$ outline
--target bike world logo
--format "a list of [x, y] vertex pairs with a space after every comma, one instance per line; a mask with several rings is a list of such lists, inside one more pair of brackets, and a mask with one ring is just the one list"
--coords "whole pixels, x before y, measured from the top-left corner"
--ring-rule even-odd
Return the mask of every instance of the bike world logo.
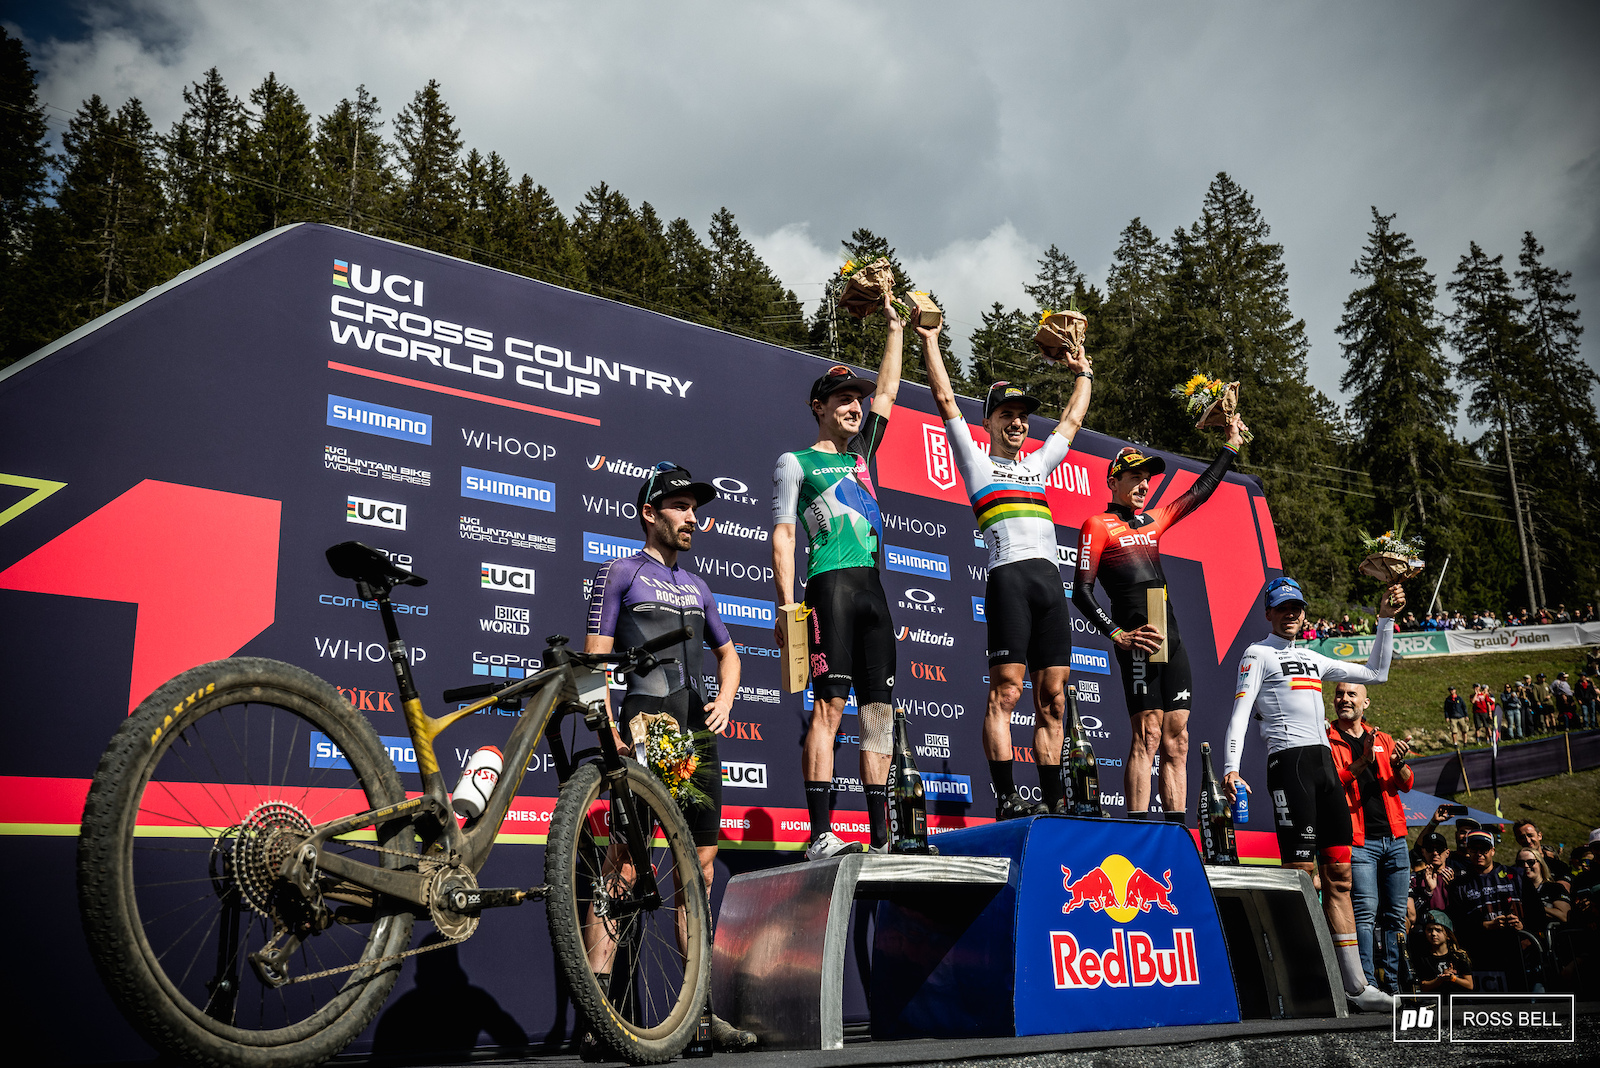
[[[749, 485], [740, 480], [725, 476], [719, 476], [712, 479], [711, 483], [718, 492], [717, 501], [743, 505], [757, 506], [766, 505], [766, 501], [751, 494]], [[766, 540], [764, 531], [761, 540]]]
[[944, 608], [939, 605], [934, 594], [924, 589], [918, 588], [908, 588], [896, 603], [899, 608], [909, 611], [922, 612], [933, 614], [943, 614]]
[[531, 569], [511, 565], [482, 562], [480, 566], [480, 587], [484, 589], [527, 595], [535, 595], [535, 572]]
[[692, 558], [694, 570], [704, 577], [729, 578], [767, 584], [773, 581], [773, 568], [769, 565], [725, 560], [714, 557], [695, 554]]
[[348, 495], [346, 507], [346, 521], [354, 524], [373, 526], [402, 531], [406, 530], [407, 509], [405, 505], [392, 502], [371, 499]]
[[326, 425], [424, 445], [432, 445], [432, 415], [390, 407], [330, 394], [327, 398]]
[[722, 761], [722, 784], [727, 787], [766, 789], [768, 785], [767, 778], [767, 766], [763, 763], [750, 763]]
[[495, 678], [521, 679], [543, 668], [542, 659], [535, 657], [527, 657], [516, 654], [494, 654], [475, 651], [471, 654], [472, 672], [475, 676], [485, 676]]
[[514, 475], [464, 467], [461, 471], [460, 493], [462, 497], [497, 502], [525, 508], [554, 512], [554, 483]]
[[950, 759], [949, 735], [945, 734], [926, 733], [923, 738], [923, 743], [914, 747], [917, 756], [939, 759]]
[[324, 445], [324, 468], [328, 470], [426, 487], [431, 485], [431, 473], [426, 470], [407, 467], [351, 456], [346, 449], [331, 445]]
[[[1117, 927], [1112, 929], [1111, 946], [1098, 950], [1082, 946], [1073, 932], [1053, 931], [1048, 934], [1056, 989], [1130, 988], [1199, 985], [1200, 981], [1193, 929], [1177, 927], [1171, 931], [1172, 948], [1157, 948], [1151, 933]], [[1069, 897], [1062, 907], [1064, 916], [1085, 905], [1119, 923], [1128, 923], [1155, 907], [1176, 917], [1180, 909], [1171, 901], [1172, 887], [1170, 869], [1160, 882], [1122, 855], [1112, 853], [1095, 868], [1074, 881], [1071, 870], [1062, 865], [1063, 887]]]
[[1107, 675], [1111, 674], [1110, 663], [1110, 655], [1108, 651], [1089, 648], [1082, 648], [1074, 646], [1072, 650], [1071, 666], [1074, 670]]
[[480, 631], [490, 633], [525, 636], [530, 633], [531, 616], [530, 609], [496, 605], [492, 618], [480, 618]]
[[920, 772], [925, 795], [928, 800], [951, 801], [967, 804], [973, 803], [971, 781], [969, 776], [937, 772]]
[[1075, 681], [1077, 700], [1080, 704], [1091, 703], [1099, 703], [1102, 698], [1099, 680], [1080, 679]]
[[598, 454], [592, 457], [586, 458], [585, 463], [588, 469], [595, 472], [604, 471], [634, 480], [643, 480], [652, 473], [652, 468], [640, 465], [629, 460], [620, 458], [612, 459], [602, 454]]
[[922, 681], [944, 683], [949, 681], [946, 675], [945, 666], [911, 661], [911, 676]]
[[766, 600], [743, 598], [721, 594], [714, 594], [717, 610], [724, 623], [729, 623], [764, 628], [769, 630], [774, 626], [775, 613], [774, 602]]
[[698, 528], [701, 533], [716, 533], [723, 536], [768, 543], [770, 536], [769, 531], [761, 527], [745, 525], [731, 520], [706, 517], [700, 521]]
[[[883, 512], [882, 517], [884, 529], [904, 532], [927, 537], [937, 540], [943, 540], [949, 529], [943, 524], [912, 517], [902, 516]], [[982, 545], [981, 537], [977, 544]]]
[[943, 490], [952, 489], [955, 485], [958, 475], [949, 445], [946, 428], [941, 424], [924, 423], [922, 429], [922, 441], [927, 479], [934, 486]]
[[[379, 604], [375, 601], [364, 601], [359, 598], [340, 594], [320, 594], [317, 599], [319, 604], [332, 607], [364, 609], [377, 612]], [[429, 613], [429, 605], [410, 604], [392, 600], [391, 605], [395, 614], [409, 614], [425, 618]]]
[[948, 557], [938, 554], [924, 552], [885, 544], [885, 560], [888, 570], [935, 578], [948, 581], [950, 577], [950, 566]]
[[399, 696], [393, 692], [369, 690], [335, 685], [338, 691], [356, 710], [389, 713], [399, 712], [401, 706]]
[[341, 288], [350, 289], [366, 294], [376, 295], [381, 290], [386, 298], [400, 304], [409, 304], [420, 308], [423, 303], [424, 283], [420, 280], [414, 280], [402, 275], [391, 274], [387, 276], [375, 269], [367, 269], [364, 275], [362, 265], [334, 258], [332, 284]]
[[[310, 730], [309, 735], [309, 768], [349, 769], [350, 765], [343, 751], [326, 734]], [[398, 770], [404, 772], [418, 772], [415, 749], [409, 738], [403, 737], [380, 736], [380, 741]]]
[[556, 538], [511, 529], [484, 525], [478, 517], [460, 516], [459, 521], [459, 535], [463, 539], [516, 548], [555, 553], [557, 545]]
[[604, 562], [633, 555], [642, 551], [645, 543], [641, 540], [598, 534], [591, 532], [583, 532], [584, 560], [588, 562]]
[[509, 435], [497, 435], [490, 431], [461, 429], [462, 441], [467, 447], [540, 462], [553, 460], [557, 453], [555, 446], [517, 438]]
[[896, 633], [897, 640], [902, 642], [909, 641], [915, 644], [919, 644], [953, 648], [954, 640], [952, 635], [945, 633], [935, 632], [922, 628], [912, 629], [906, 626], [901, 626]]

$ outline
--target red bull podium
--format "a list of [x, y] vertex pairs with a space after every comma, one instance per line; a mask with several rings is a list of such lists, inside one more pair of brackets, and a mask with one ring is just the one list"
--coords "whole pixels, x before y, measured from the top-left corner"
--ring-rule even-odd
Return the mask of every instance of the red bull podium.
[[761, 1034], [768, 1048], [839, 1048], [842, 1044], [841, 984], [851, 901], [877, 899], [868, 989], [872, 1038], [1017, 1036], [1240, 1021], [1240, 1008], [1225, 935], [1206, 869], [1186, 828], [1163, 822], [1036, 817], [939, 834], [939, 858], [857, 855], [820, 862], [802, 862], [736, 877], [727, 886], [716, 933], [712, 999], [719, 1014]]

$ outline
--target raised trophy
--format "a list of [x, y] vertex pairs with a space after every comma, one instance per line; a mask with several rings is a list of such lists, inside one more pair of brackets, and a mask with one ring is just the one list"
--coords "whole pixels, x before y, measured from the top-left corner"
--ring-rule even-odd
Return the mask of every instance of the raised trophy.
[[943, 320], [942, 311], [926, 292], [920, 291], [904, 293], [904, 301], [911, 313], [907, 323], [914, 328], [937, 329], [941, 327]]
[[1425, 561], [1421, 558], [1422, 544], [1419, 538], [1407, 538], [1401, 533], [1391, 530], [1377, 537], [1361, 533], [1363, 548], [1368, 554], [1357, 568], [1360, 574], [1376, 579], [1387, 585], [1401, 582], [1416, 576], [1424, 569]]
[[[1219, 379], [1214, 379], [1197, 370], [1182, 384], [1173, 388], [1172, 395], [1183, 401], [1186, 409], [1191, 414], [1198, 413], [1199, 417], [1195, 425], [1195, 429], [1228, 428], [1238, 411], [1240, 383], [1236, 381], [1226, 383]], [[1242, 435], [1247, 442], [1254, 438], [1247, 428]]]
[[1042, 312], [1039, 326], [1034, 339], [1042, 358], [1054, 364], [1070, 356], [1077, 356], [1083, 347], [1087, 326], [1087, 317], [1076, 309], [1075, 296], [1070, 299], [1068, 309], [1059, 311], [1046, 309]]

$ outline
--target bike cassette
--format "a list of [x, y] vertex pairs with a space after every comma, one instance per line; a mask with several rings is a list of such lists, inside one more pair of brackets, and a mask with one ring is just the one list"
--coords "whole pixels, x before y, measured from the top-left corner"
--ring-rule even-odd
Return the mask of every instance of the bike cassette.
[[298, 808], [284, 801], [267, 801], [250, 811], [234, 830], [235, 838], [232, 860], [232, 873], [241, 895], [250, 908], [269, 920], [276, 916], [275, 889], [279, 882], [279, 872], [296, 845], [314, 832], [310, 821]]
[[440, 934], [453, 940], [465, 939], [474, 933], [479, 921], [476, 905], [478, 888], [475, 877], [470, 870], [445, 868], [438, 871], [429, 878], [427, 896], [431, 918]]

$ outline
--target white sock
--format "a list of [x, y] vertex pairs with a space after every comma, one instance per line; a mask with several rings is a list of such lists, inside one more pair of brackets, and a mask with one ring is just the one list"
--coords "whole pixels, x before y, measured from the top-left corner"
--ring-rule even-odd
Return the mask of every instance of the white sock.
[[1366, 988], [1367, 983], [1360, 959], [1357, 941], [1357, 934], [1353, 932], [1347, 933], [1333, 932], [1332, 936], [1340, 969], [1346, 992], [1349, 996], [1357, 996]]

